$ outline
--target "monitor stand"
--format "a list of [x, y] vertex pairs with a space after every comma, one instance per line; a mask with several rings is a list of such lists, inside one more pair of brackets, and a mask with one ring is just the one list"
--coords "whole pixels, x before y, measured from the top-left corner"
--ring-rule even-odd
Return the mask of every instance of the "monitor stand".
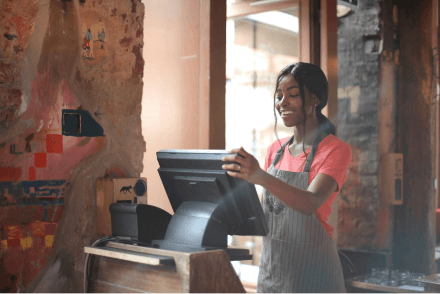
[[152, 240], [152, 247], [161, 249], [185, 252], [194, 252], [221, 249], [226, 251], [231, 260], [248, 260], [252, 259], [248, 249], [234, 248], [228, 248], [227, 241], [227, 215], [222, 205], [211, 203], [195, 201], [189, 201], [181, 204], [172, 217], [167, 228], [164, 240]]

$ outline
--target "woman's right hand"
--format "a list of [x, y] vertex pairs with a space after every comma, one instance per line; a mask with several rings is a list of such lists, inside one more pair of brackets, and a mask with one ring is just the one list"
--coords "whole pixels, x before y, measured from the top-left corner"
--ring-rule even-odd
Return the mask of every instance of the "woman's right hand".
[[255, 157], [251, 154], [245, 151], [243, 147], [231, 150], [227, 153], [238, 153], [235, 155], [228, 155], [223, 157], [221, 161], [231, 161], [236, 163], [222, 165], [222, 168], [229, 171], [227, 173], [231, 176], [243, 179], [253, 184], [257, 184], [262, 185], [263, 178], [265, 171], [261, 169], [259, 164]]

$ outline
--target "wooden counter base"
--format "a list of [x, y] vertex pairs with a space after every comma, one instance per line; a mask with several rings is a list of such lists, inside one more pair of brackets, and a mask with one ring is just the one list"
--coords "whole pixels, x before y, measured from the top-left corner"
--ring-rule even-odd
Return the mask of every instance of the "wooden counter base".
[[[85, 253], [95, 254], [91, 292], [119, 292], [123, 293], [130, 292], [184, 292], [188, 293], [205, 292], [226, 292], [245, 293], [244, 288], [231, 264], [228, 256], [224, 250], [218, 250], [190, 253], [172, 251], [128, 245], [110, 242], [106, 247], [85, 247]], [[174, 258], [174, 266], [171, 259]]]

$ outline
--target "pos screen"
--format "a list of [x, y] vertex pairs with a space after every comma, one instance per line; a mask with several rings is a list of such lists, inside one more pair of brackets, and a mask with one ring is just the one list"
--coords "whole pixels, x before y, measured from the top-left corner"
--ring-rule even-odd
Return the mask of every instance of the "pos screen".
[[265, 236], [268, 232], [268, 226], [254, 185], [242, 179], [229, 176], [226, 170], [222, 169], [223, 164], [228, 163], [221, 160], [223, 156], [229, 155], [226, 150], [162, 150], [157, 153], [158, 162], [160, 167], [158, 171], [172, 208], [175, 213], [183, 203], [198, 203], [203, 202], [215, 204], [220, 212], [216, 214], [216, 219], [224, 224], [228, 235], [254, 235]]

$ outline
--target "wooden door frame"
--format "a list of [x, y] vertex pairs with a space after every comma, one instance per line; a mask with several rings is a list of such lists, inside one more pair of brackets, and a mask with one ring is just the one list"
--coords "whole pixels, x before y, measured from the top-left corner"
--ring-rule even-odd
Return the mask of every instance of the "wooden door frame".
[[328, 101], [327, 105], [323, 110], [323, 114], [327, 116], [331, 122], [335, 125], [337, 130], [338, 122], [338, 100], [337, 96], [338, 82], [338, 64], [337, 41], [337, 35], [338, 25], [336, 8], [337, 9], [337, 0], [321, 0], [320, 3], [320, 61], [320, 66], [326, 75], [328, 80], [329, 86]]
[[200, 113], [199, 130], [199, 140], [198, 144], [200, 149], [225, 149], [226, 119], [225, 104], [226, 84], [226, 3], [218, 0], [200, 0], [199, 31], [200, 62], [199, 71], [199, 109]]

